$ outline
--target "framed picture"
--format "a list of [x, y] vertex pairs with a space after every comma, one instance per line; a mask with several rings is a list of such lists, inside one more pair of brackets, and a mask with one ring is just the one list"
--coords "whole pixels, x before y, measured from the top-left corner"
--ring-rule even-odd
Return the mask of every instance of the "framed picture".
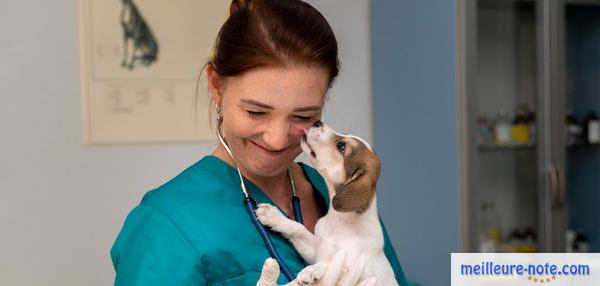
[[140, 143], [185, 142], [214, 140], [215, 136], [209, 125], [209, 102], [204, 75], [200, 77], [202, 68], [209, 58], [219, 29], [228, 14], [229, 1], [201, 0], [173, 0], [169, 1], [153, 0], [79, 0], [80, 18], [81, 82], [84, 137], [84, 144]]

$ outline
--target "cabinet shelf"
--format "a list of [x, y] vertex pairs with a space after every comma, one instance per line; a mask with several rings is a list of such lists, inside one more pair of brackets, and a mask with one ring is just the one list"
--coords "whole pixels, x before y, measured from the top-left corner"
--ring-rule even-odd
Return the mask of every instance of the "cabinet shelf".
[[595, 148], [600, 146], [600, 143], [571, 143], [573, 144], [568, 144], [567, 147], [571, 149], [572, 148], [580, 148], [591, 147]]
[[[508, 144], [479, 144], [478, 147], [479, 151], [485, 151], [483, 152], [491, 151], [514, 150], [535, 149], [536, 144], [522, 144], [510, 143]], [[569, 144], [567, 146], [568, 149], [579, 148], [596, 148], [600, 147], [600, 143], [575, 143]]]
[[530, 149], [534, 149], [536, 146], [536, 144], [523, 144], [513, 143], [510, 143], [506, 144], [479, 144], [477, 148], [481, 151], [489, 151], [508, 150], [513, 150]]

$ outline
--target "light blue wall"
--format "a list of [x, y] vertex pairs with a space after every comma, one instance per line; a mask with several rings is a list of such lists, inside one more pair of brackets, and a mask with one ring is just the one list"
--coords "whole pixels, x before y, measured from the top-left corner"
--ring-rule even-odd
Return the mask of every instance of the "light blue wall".
[[382, 159], [382, 174], [378, 187], [381, 211], [408, 279], [420, 285], [450, 285], [450, 253], [459, 250], [458, 169], [458, 127], [456, 79], [456, 53], [455, 2], [448, 0], [373, 0], [372, 12], [374, 111], [374, 133], [375, 147]]

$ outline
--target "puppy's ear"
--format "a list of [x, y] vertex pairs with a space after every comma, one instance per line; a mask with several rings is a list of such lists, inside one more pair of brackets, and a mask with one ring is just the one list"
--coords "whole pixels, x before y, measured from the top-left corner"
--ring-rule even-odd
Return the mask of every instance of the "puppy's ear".
[[371, 174], [372, 170], [367, 171], [367, 165], [361, 165], [355, 170], [348, 180], [336, 188], [336, 192], [332, 202], [332, 206], [336, 211], [343, 212], [352, 212], [363, 213], [369, 206], [375, 193], [375, 182], [378, 176]]

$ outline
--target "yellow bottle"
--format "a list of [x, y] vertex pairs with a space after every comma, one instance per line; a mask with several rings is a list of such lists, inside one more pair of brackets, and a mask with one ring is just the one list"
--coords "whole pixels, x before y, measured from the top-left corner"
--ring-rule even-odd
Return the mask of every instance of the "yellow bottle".
[[511, 132], [512, 134], [512, 139], [515, 143], [522, 144], [526, 144], [530, 142], [530, 138], [529, 137], [530, 133], [529, 130], [529, 125], [526, 123], [517, 123], [512, 126]]

